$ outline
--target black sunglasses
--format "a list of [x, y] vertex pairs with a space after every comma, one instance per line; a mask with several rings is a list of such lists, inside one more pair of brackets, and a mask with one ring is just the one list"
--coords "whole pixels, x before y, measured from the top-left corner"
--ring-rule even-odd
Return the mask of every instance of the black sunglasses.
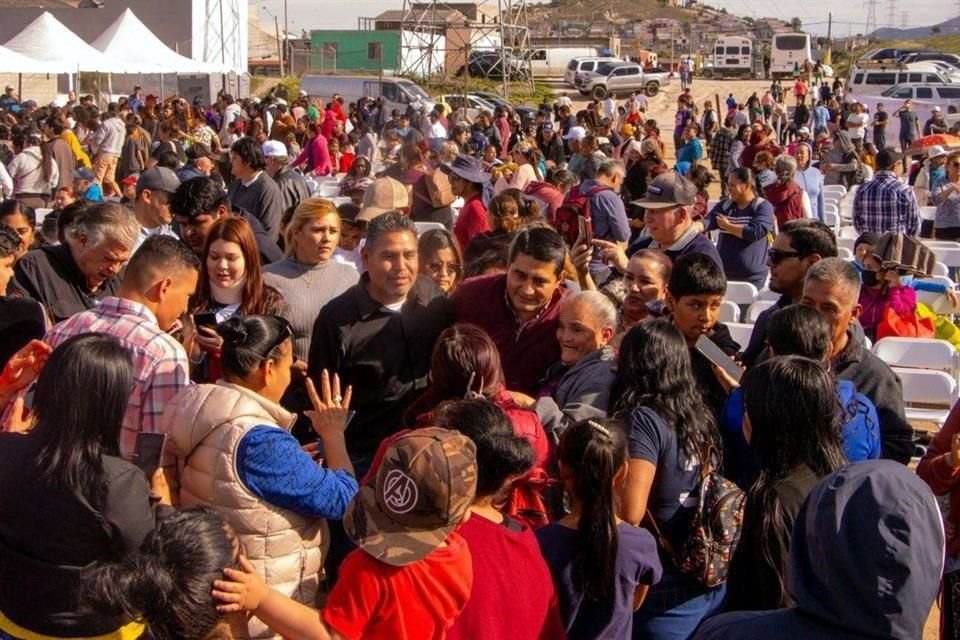
[[291, 325], [286, 319], [278, 317], [277, 318], [281, 323], [281, 327], [279, 332], [277, 338], [268, 351], [264, 359], [270, 358], [272, 353], [286, 340], [294, 338], [294, 333]]
[[769, 249], [767, 253], [769, 263], [776, 265], [785, 260], [794, 257], [800, 258], [799, 252], [795, 251], [789, 251], [774, 249]]

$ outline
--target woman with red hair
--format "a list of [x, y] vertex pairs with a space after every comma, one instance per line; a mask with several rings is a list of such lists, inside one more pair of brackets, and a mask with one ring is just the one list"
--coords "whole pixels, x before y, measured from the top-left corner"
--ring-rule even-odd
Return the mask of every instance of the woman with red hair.
[[203, 380], [216, 380], [219, 373], [219, 356], [223, 341], [215, 327], [233, 316], [264, 315], [286, 316], [286, 306], [282, 295], [263, 281], [260, 255], [251, 227], [243, 218], [227, 217], [216, 221], [211, 228], [204, 247], [198, 288], [191, 305], [193, 337], [196, 349], [191, 349], [199, 358], [208, 357], [198, 377]]

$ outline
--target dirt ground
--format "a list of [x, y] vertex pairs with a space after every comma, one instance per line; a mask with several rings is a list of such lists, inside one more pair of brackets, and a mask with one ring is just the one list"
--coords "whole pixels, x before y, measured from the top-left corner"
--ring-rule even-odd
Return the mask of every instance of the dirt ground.
[[[696, 77], [690, 89], [696, 104], [701, 105], [708, 99], [716, 104], [715, 96], [719, 96], [722, 113], [726, 111], [724, 100], [731, 91], [739, 101], [744, 102], [755, 90], [760, 97], [770, 85], [770, 81], [740, 80], [710, 80]], [[670, 84], [656, 96], [648, 99], [648, 117], [656, 120], [663, 134], [661, 138], [666, 147], [666, 156], [669, 164], [675, 157], [672, 136], [674, 115], [676, 110], [676, 99], [681, 91], [679, 80], [672, 80]], [[921, 640], [938, 640], [939, 608], [936, 602], [931, 609]], [[588, 99], [581, 97], [578, 92], [561, 81], [554, 84], [556, 94], [566, 93], [573, 100], [576, 107], [582, 108], [586, 106]], [[710, 194], [714, 199], [719, 197], [719, 184], [715, 182], [710, 187]], [[617, 96], [619, 100], [627, 96]]]

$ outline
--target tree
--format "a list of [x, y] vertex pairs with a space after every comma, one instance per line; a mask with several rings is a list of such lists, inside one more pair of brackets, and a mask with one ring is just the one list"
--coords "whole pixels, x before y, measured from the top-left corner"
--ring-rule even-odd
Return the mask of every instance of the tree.
[[793, 31], [800, 31], [802, 25], [801, 20], [797, 17], [795, 17], [790, 20], [790, 26]]
[[931, 33], [935, 35], [940, 34], [942, 29], [940, 25], [934, 25], [931, 29]]

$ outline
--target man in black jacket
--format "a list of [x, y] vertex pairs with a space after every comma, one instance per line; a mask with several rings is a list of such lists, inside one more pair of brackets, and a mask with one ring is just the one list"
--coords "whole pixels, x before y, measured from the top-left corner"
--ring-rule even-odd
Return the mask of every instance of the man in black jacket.
[[800, 300], [803, 293], [805, 275], [810, 267], [824, 258], [836, 257], [838, 253], [836, 237], [824, 223], [813, 219], [789, 220], [781, 229], [768, 253], [768, 265], [770, 269], [769, 289], [781, 295], [775, 305], [764, 311], [757, 317], [749, 344], [742, 354], [741, 360], [744, 365], [751, 366], [766, 358], [767, 322], [775, 312]]
[[912, 429], [905, 416], [901, 382], [894, 372], [865, 346], [862, 329], [856, 319], [861, 310], [858, 300], [861, 281], [858, 273], [851, 263], [839, 258], [826, 258], [813, 265], [806, 273], [801, 303], [816, 307], [832, 325], [831, 369], [838, 379], [854, 381], [857, 391], [868, 397], [875, 405], [880, 422], [882, 457], [906, 464], [913, 454]]

